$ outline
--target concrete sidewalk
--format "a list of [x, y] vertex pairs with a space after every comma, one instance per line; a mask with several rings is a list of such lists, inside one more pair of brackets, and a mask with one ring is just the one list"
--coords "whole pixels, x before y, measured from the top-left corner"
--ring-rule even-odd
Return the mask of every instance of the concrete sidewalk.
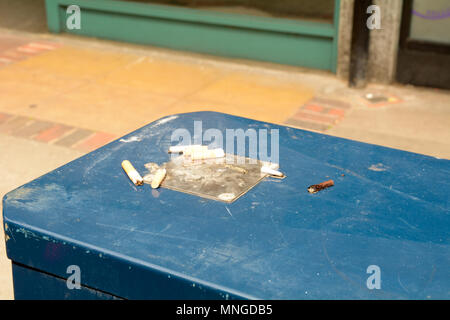
[[[0, 151], [1, 178], [0, 195], [124, 134], [166, 115], [177, 113], [205, 110], [218, 111], [275, 123], [286, 124], [338, 136], [450, 159], [450, 92], [402, 86], [371, 85], [363, 90], [348, 89], [346, 84], [331, 74], [278, 65], [212, 57], [141, 46], [65, 36], [16, 32], [4, 29], [0, 33]], [[5, 257], [4, 240], [0, 238], [0, 299], [12, 298], [12, 285], [10, 263]]]
[[[0, 33], [0, 112], [10, 115], [25, 117], [91, 131], [91, 135], [98, 132], [103, 136], [94, 140], [105, 142], [168, 114], [204, 110], [219, 111], [270, 122], [282, 123], [339, 136], [444, 158], [450, 158], [450, 92], [403, 86], [370, 85], [364, 90], [350, 89], [332, 74], [279, 65], [220, 58], [134, 45], [67, 36], [13, 32], [3, 29]], [[375, 97], [372, 101], [365, 98], [368, 93]], [[23, 119], [16, 122], [27, 123]]]

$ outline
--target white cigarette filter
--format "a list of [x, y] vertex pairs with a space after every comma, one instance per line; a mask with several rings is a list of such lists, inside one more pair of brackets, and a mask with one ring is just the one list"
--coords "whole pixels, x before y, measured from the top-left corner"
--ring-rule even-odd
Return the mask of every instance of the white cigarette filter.
[[197, 145], [176, 145], [178, 146], [173, 146], [169, 147], [169, 153], [181, 153], [190, 152], [190, 150], [198, 148], [207, 148], [207, 146]]
[[193, 145], [183, 146], [173, 146], [169, 147], [169, 153], [181, 153], [189, 155], [191, 153], [195, 150], [204, 149], [208, 149], [208, 146], [203, 146], [199, 144], [191, 144]]
[[153, 179], [151, 183], [151, 187], [154, 189], [158, 188], [164, 179], [166, 175], [166, 169], [162, 168], [163, 169], [158, 169], [155, 173]]
[[190, 155], [192, 160], [201, 160], [219, 158], [223, 158], [225, 155], [224, 149], [218, 148], [216, 149], [210, 149], [212, 150], [206, 149], [199, 149], [193, 150], [193, 151]]
[[129, 160], [124, 160], [122, 163], [122, 167], [123, 169], [126, 173], [131, 181], [136, 185], [143, 185], [144, 182], [143, 179], [140, 174], [139, 174]]
[[263, 160], [262, 164], [264, 167], [268, 167], [268, 168], [276, 170], [279, 169], [279, 164], [277, 163], [275, 163], [264, 161]]
[[261, 169], [261, 173], [267, 174], [272, 176], [276, 176], [283, 177], [284, 175], [283, 173], [268, 166], [262, 166]]
[[209, 149], [208, 148], [207, 146], [199, 145], [194, 145], [190, 146], [183, 151], [183, 155], [187, 157], [192, 156], [192, 154], [196, 153], [200, 153], [205, 151]]

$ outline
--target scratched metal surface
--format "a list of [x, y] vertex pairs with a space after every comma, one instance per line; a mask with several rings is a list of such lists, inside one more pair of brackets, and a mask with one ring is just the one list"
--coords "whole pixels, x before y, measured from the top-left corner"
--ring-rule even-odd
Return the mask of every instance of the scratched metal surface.
[[158, 168], [165, 168], [167, 173], [162, 183], [161, 187], [191, 194], [204, 198], [231, 203], [247, 192], [263, 179], [266, 175], [261, 172], [262, 162], [256, 159], [245, 158], [230, 154], [226, 154], [223, 158], [210, 159], [191, 161], [186, 159], [182, 156], [173, 157], [171, 160], [149, 171], [150, 173], [144, 177], [144, 181], [148, 182], [148, 177], [152, 176]]
[[[201, 112], [167, 117], [146, 126], [102, 148], [49, 173], [7, 194], [2, 201], [9, 259], [61, 277], [67, 277], [66, 267], [73, 264], [80, 265], [83, 285], [124, 298], [243, 298], [294, 299], [450, 299], [450, 232], [449, 192], [450, 188], [450, 161], [217, 113]], [[228, 128], [280, 129], [280, 167], [287, 176], [285, 180], [265, 179], [231, 205], [167, 189], [151, 190], [149, 186], [135, 187], [124, 174], [120, 164], [123, 159], [129, 159], [140, 172], [148, 161], [160, 163], [167, 162], [171, 133], [178, 128], [186, 128], [193, 134], [193, 120], [203, 120], [203, 129], [216, 128], [223, 131]], [[368, 265], [378, 265], [381, 270], [381, 290], [369, 290], [366, 286]], [[315, 194], [307, 193], [307, 186], [329, 179], [335, 180], [335, 186]]]

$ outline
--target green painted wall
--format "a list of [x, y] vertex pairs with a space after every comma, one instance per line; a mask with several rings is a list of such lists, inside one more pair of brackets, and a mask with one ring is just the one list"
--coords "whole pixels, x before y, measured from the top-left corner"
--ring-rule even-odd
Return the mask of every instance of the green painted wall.
[[[46, 0], [48, 28], [53, 32], [64, 32], [130, 42], [231, 57], [245, 58], [320, 69], [335, 71], [337, 39], [336, 21], [332, 24], [248, 16], [173, 7], [168, 6], [106, 0]], [[81, 30], [68, 30], [66, 26], [66, 9], [71, 3], [81, 7]]]

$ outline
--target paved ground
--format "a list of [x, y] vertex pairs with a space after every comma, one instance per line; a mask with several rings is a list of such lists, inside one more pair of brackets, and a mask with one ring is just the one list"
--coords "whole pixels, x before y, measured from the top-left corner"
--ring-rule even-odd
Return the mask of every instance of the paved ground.
[[[402, 86], [371, 85], [363, 90], [353, 90], [330, 74], [270, 64], [226, 59], [98, 40], [0, 29], [0, 151], [0, 195], [124, 134], [168, 114], [204, 110], [214, 110], [276, 123], [282, 123], [324, 133], [450, 159], [450, 92]], [[13, 298], [10, 265], [4, 254], [4, 241], [0, 238], [0, 298]]]

